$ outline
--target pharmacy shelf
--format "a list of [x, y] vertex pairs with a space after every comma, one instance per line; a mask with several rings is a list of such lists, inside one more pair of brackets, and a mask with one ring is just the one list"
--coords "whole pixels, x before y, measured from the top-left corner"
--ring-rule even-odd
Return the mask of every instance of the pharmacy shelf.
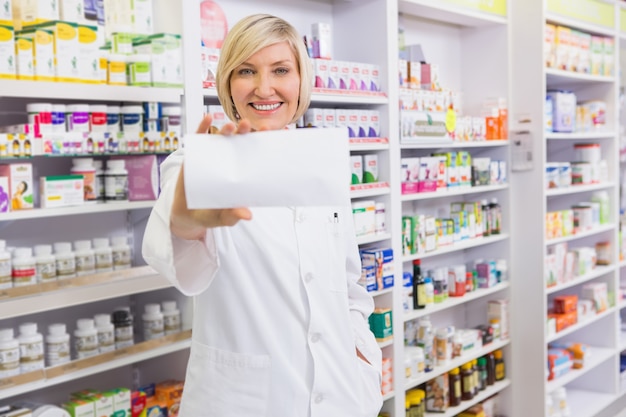
[[566, 374], [553, 380], [546, 382], [546, 394], [550, 394], [555, 390], [577, 379], [601, 364], [605, 361], [615, 356], [614, 349], [594, 347], [589, 347], [589, 351], [585, 355], [585, 363], [583, 368], [577, 369], [572, 369]]
[[450, 253], [469, 249], [494, 243], [503, 241], [509, 238], [508, 234], [493, 235], [495, 236], [481, 237], [472, 239], [468, 239], [456, 244], [443, 247], [430, 252], [402, 256], [403, 262], [411, 262], [417, 259], [423, 259]]
[[573, 280], [547, 288], [546, 291], [546, 295], [552, 294], [563, 290], [575, 286], [579, 285], [604, 275], [612, 272], [616, 269], [615, 265], [609, 265], [607, 266], [596, 266], [590, 273], [580, 276], [576, 277], [575, 276]]
[[349, 149], [351, 152], [368, 151], [380, 151], [389, 150], [390, 148], [389, 142], [388, 138], [350, 138], [349, 145]]
[[142, 266], [129, 269], [103, 273], [29, 286], [0, 290], [0, 317], [3, 319], [47, 311], [109, 299], [127, 295], [147, 292], [171, 287], [171, 283], [157, 273], [150, 266]]
[[432, 379], [464, 364], [472, 360], [483, 356], [489, 353], [507, 346], [510, 342], [510, 340], [497, 340], [485, 346], [473, 350], [453, 359], [446, 365], [435, 366], [431, 372], [420, 373], [419, 377], [407, 379], [405, 389], [406, 390], [416, 387]]
[[566, 86], [570, 86], [580, 84], [585, 84], [590, 82], [603, 83], [615, 83], [616, 78], [612, 76], [604, 76], [579, 73], [551, 68], [547, 68], [545, 71], [546, 75], [546, 81], [548, 89]]
[[485, 289], [478, 289], [467, 293], [461, 297], [448, 297], [448, 299], [440, 303], [435, 304], [431, 304], [422, 309], [415, 309], [404, 313], [403, 320], [406, 322], [426, 316], [463, 304], [467, 303], [473, 300], [487, 296], [504, 290], [510, 287], [509, 282], [502, 282], [492, 287]]
[[593, 317], [577, 323], [574, 325], [570, 326], [563, 330], [547, 337], [546, 339], [546, 343], [550, 343], [572, 333], [577, 331], [606, 317], [614, 313], [617, 307], [611, 307], [601, 313], [597, 314]]
[[0, 399], [5, 399], [74, 380], [150, 359], [158, 357], [189, 348], [191, 344], [191, 330], [187, 330], [180, 333], [136, 344], [130, 347], [84, 359], [70, 362], [66, 364], [44, 370], [41, 374], [44, 377], [34, 381], [28, 381], [23, 383], [23, 379], [19, 377], [0, 379]]
[[620, 352], [626, 350], [626, 331], [623, 330], [620, 332], [619, 347]]
[[386, 288], [382, 290], [369, 292], [369, 294], [373, 297], [377, 297], [385, 294], [389, 294], [393, 292], [393, 287], [389, 287], [391, 288]]
[[568, 387], [567, 392], [567, 400], [571, 413], [571, 417], [594, 417], [617, 398], [615, 395], [611, 394], [602, 393], [594, 391], [589, 391], [574, 389]]
[[350, 196], [352, 199], [379, 196], [386, 195], [390, 193], [390, 188], [389, 183], [385, 182], [380, 182], [378, 183], [368, 183], [364, 184], [352, 185], [350, 191]]
[[502, 391], [511, 385], [511, 381], [508, 379], [497, 382], [493, 385], [486, 388], [485, 390], [481, 391], [470, 400], [462, 401], [459, 406], [448, 408], [444, 413], [426, 412], [424, 417], [454, 417], [473, 406], [481, 402]]
[[433, 141], [424, 140], [424, 142], [416, 143], [401, 143], [400, 148], [403, 149], [431, 149], [466, 148], [487, 148], [508, 146], [511, 141], [504, 140], [470, 141], [465, 142], [461, 141], [433, 140]]
[[597, 130], [595, 131], [578, 132], [570, 133], [545, 133], [544, 137], [549, 140], [585, 140], [608, 139], [614, 139], [618, 133], [612, 130]]
[[78, 215], [85, 214], [92, 214], [108, 212], [114, 212], [143, 209], [148, 209], [154, 206], [155, 201], [138, 201], [134, 202], [121, 202], [97, 204], [85, 204], [76, 206], [57, 208], [50, 208], [23, 210], [5, 213], [0, 213], [0, 222], [41, 218], [47, 218]]
[[394, 339], [393, 341], [393, 337], [392, 337], [389, 339], [384, 341], [380, 341], [379, 340], [378, 345], [381, 349], [385, 347], [393, 345]]
[[180, 103], [183, 92], [182, 88], [137, 87], [133, 86], [116, 86], [101, 84], [72, 83], [14, 80], [0, 80], [0, 97], [31, 98], [39, 100], [48, 99], [73, 100], [85, 100], [91, 102], [100, 101], [123, 102], [132, 102], [155, 101], [163, 103]]
[[[353, 104], [388, 104], [389, 101], [385, 93], [379, 92], [371, 92], [348, 90], [312, 89], [311, 104], [322, 103]], [[217, 93], [215, 88], [205, 88], [202, 95], [206, 98], [217, 99]]]
[[394, 398], [395, 396], [395, 392], [393, 391], [391, 391], [383, 395], [383, 402], [387, 401]]
[[600, 190], [607, 189], [611, 188], [615, 186], [615, 182], [607, 182], [603, 183], [586, 185], [572, 185], [568, 187], [553, 188], [546, 190], [546, 196], [549, 197], [574, 194]]
[[616, 225], [612, 224], [607, 224], [609, 225], [605, 225], [597, 227], [592, 230], [587, 231], [568, 236], [546, 240], [546, 245], [553, 245], [559, 243], [567, 242], [591, 236], [605, 232], [615, 230]]
[[[546, 21], [556, 24], [569, 27], [573, 29], [577, 29], [588, 33], [612, 37], [614, 37], [615, 33], [613, 29], [597, 25], [586, 23], [579, 20], [567, 17], [548, 11], [545, 16]], [[610, 0], [604, 2], [610, 3]]]
[[455, 196], [462, 196], [481, 193], [504, 190], [509, 188], [509, 184], [500, 184], [494, 185], [468, 187], [451, 187], [433, 192], [426, 192], [411, 194], [406, 194], [401, 196], [401, 201], [410, 201], [427, 200]]
[[507, 17], [497, 15], [484, 12], [476, 11], [454, 4], [456, 2], [450, 2], [426, 0], [401, 0], [398, 4], [398, 8], [400, 13], [416, 16], [423, 18], [462, 26], [473, 27], [478, 27], [498, 25], [507, 25]]
[[362, 245], [381, 242], [392, 238], [390, 233], [381, 233], [379, 234], [373, 234], [361, 236], [357, 236], [356, 240], [358, 245]]

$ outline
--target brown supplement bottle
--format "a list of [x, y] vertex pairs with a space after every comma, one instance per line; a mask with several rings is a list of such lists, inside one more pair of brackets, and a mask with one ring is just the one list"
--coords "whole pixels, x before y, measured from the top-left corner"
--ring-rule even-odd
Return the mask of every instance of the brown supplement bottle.
[[472, 369], [472, 365], [470, 361], [469, 363], [464, 364], [461, 368], [462, 390], [462, 400], [471, 400], [474, 396], [473, 392], [475, 391], [473, 386], [474, 382], [474, 377]]
[[503, 357], [503, 353], [501, 350], [497, 350], [494, 352], [495, 364], [495, 381], [501, 381], [505, 379], [506, 374], [505, 369], [505, 365]]
[[462, 396], [461, 377], [459, 368], [454, 368], [449, 371], [449, 391], [450, 395], [449, 404], [452, 407], [458, 406], [461, 402]]

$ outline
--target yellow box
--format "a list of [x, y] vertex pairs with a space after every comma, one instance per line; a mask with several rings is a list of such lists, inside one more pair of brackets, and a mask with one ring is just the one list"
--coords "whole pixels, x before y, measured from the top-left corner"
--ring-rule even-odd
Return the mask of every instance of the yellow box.
[[26, 26], [38, 24], [59, 19], [59, 5], [57, 0], [12, 0], [13, 7], [12, 11], [13, 19], [15, 23], [16, 29], [20, 29]]
[[99, 49], [98, 40], [98, 27], [78, 24], [78, 40], [79, 56], [78, 77], [80, 81], [90, 83], [101, 83], [106, 76], [103, 77], [99, 62], [101, 54]]
[[54, 52], [54, 64], [56, 68], [56, 81], [67, 82], [75, 82], [79, 81], [79, 52], [78, 25], [72, 22], [54, 21], [37, 25], [38, 28], [51, 30], [54, 34], [53, 38]]
[[16, 62], [16, 73], [17, 79], [24, 80], [35, 80], [34, 55], [34, 43], [32, 37], [26, 36], [22, 34], [16, 34], [15, 40]]
[[56, 72], [54, 56], [54, 32], [49, 29], [35, 27], [31, 27], [19, 32], [17, 36], [30, 38], [33, 43], [33, 53], [34, 79], [40, 81], [56, 81]]
[[0, 25], [9, 26], [14, 26], [11, 0], [0, 0]]
[[16, 79], [15, 49], [14, 31], [12, 26], [2, 26], [0, 28], [0, 79]]

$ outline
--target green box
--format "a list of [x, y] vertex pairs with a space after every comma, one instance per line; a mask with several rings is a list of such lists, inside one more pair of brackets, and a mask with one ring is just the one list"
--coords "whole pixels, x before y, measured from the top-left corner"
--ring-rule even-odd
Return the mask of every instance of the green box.
[[370, 328], [378, 341], [383, 341], [388, 339], [393, 336], [392, 322], [392, 309], [377, 309], [370, 315], [369, 320]]

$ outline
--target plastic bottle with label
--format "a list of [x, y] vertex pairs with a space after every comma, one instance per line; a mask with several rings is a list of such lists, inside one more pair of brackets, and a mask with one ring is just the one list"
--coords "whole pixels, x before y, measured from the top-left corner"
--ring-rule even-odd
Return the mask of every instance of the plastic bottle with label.
[[44, 355], [44, 351], [43, 336], [37, 330], [37, 324], [32, 322], [24, 323], [19, 326], [19, 335], [18, 337], [20, 353], [20, 373], [25, 373], [34, 371], [45, 368]]
[[116, 349], [120, 349], [134, 345], [133, 332], [133, 324], [132, 317], [128, 309], [118, 309], [112, 313], [112, 321], [114, 325], [115, 339], [115, 343]]
[[19, 287], [33, 285], [37, 283], [36, 276], [36, 264], [35, 259], [32, 255], [32, 249], [27, 247], [21, 247], [14, 250], [12, 260], [12, 267], [13, 287]]
[[12, 328], [4, 328], [0, 330], [0, 379], [19, 375], [20, 371], [20, 352], [18, 340], [14, 338], [14, 332]]
[[95, 253], [91, 246], [91, 240], [79, 240], [74, 242], [74, 253], [76, 261], [76, 272], [77, 276], [82, 276], [91, 275], [96, 272], [95, 263]]
[[55, 253], [57, 277], [59, 279], [67, 279], [76, 277], [76, 263], [75, 256], [71, 249], [71, 243], [67, 242], [56, 242], [53, 244]]
[[97, 332], [98, 344], [98, 349], [99, 353], [104, 353], [109, 352], [115, 350], [115, 330], [114, 326], [111, 321], [111, 316], [108, 314], [97, 314], [94, 318], [94, 320]]
[[113, 271], [113, 259], [112, 250], [109, 244], [109, 238], [94, 238], [93, 243], [95, 258], [95, 267], [97, 273], [108, 272]]
[[166, 336], [172, 334], [180, 332], [182, 324], [181, 321], [181, 316], [180, 312], [177, 307], [176, 301], [171, 300], [161, 302], [163, 315], [164, 327], [164, 333]]
[[66, 325], [63, 323], [56, 323], [48, 326], [48, 335], [46, 336], [45, 347], [45, 354], [47, 366], [56, 366], [70, 361], [70, 336], [66, 330]]
[[89, 318], [82, 318], [77, 320], [77, 327], [74, 333], [75, 341], [74, 345], [77, 359], [81, 359], [94, 356], [98, 354], [98, 334], [95, 325], [94, 320]]
[[422, 309], [426, 307], [426, 292], [425, 283], [423, 277], [421, 273], [421, 261], [418, 259], [413, 261], [413, 294], [414, 300], [413, 304], [415, 309]]
[[106, 202], [111, 202], [128, 201], [128, 172], [125, 167], [125, 161], [121, 159], [117, 160], [107, 160], [107, 168], [104, 175], [105, 196]]
[[501, 230], [501, 220], [502, 222], [501, 213], [501, 205], [497, 202], [497, 198], [493, 197], [489, 206], [489, 213], [491, 221], [490, 222], [490, 235], [495, 235], [500, 234]]
[[144, 340], [150, 340], [160, 338], [164, 336], [164, 318], [159, 304], [153, 303], [145, 305], [145, 311], [142, 316], [144, 336]]
[[72, 161], [73, 165], [70, 172], [75, 175], [83, 175], [84, 203], [93, 203], [97, 202], [96, 177], [96, 170], [93, 164], [93, 158], [74, 158]]
[[92, 162], [95, 172], [95, 180], [94, 184], [95, 190], [96, 200], [99, 204], [105, 201], [105, 176], [103, 168], [103, 162], [100, 160], [95, 160]]
[[36, 270], [36, 282], [41, 283], [52, 282], [57, 280], [56, 269], [56, 259], [52, 252], [52, 245], [37, 245], [32, 249], [34, 250]]
[[10, 252], [6, 248], [6, 240], [0, 240], [0, 289], [12, 288], [13, 284], [12, 279], [12, 273], [11, 256]]
[[118, 270], [127, 269], [131, 267], [131, 251], [130, 247], [127, 242], [127, 238], [124, 236], [115, 236], [111, 238], [112, 247], [111, 245], [113, 260], [113, 266], [114, 270]]

